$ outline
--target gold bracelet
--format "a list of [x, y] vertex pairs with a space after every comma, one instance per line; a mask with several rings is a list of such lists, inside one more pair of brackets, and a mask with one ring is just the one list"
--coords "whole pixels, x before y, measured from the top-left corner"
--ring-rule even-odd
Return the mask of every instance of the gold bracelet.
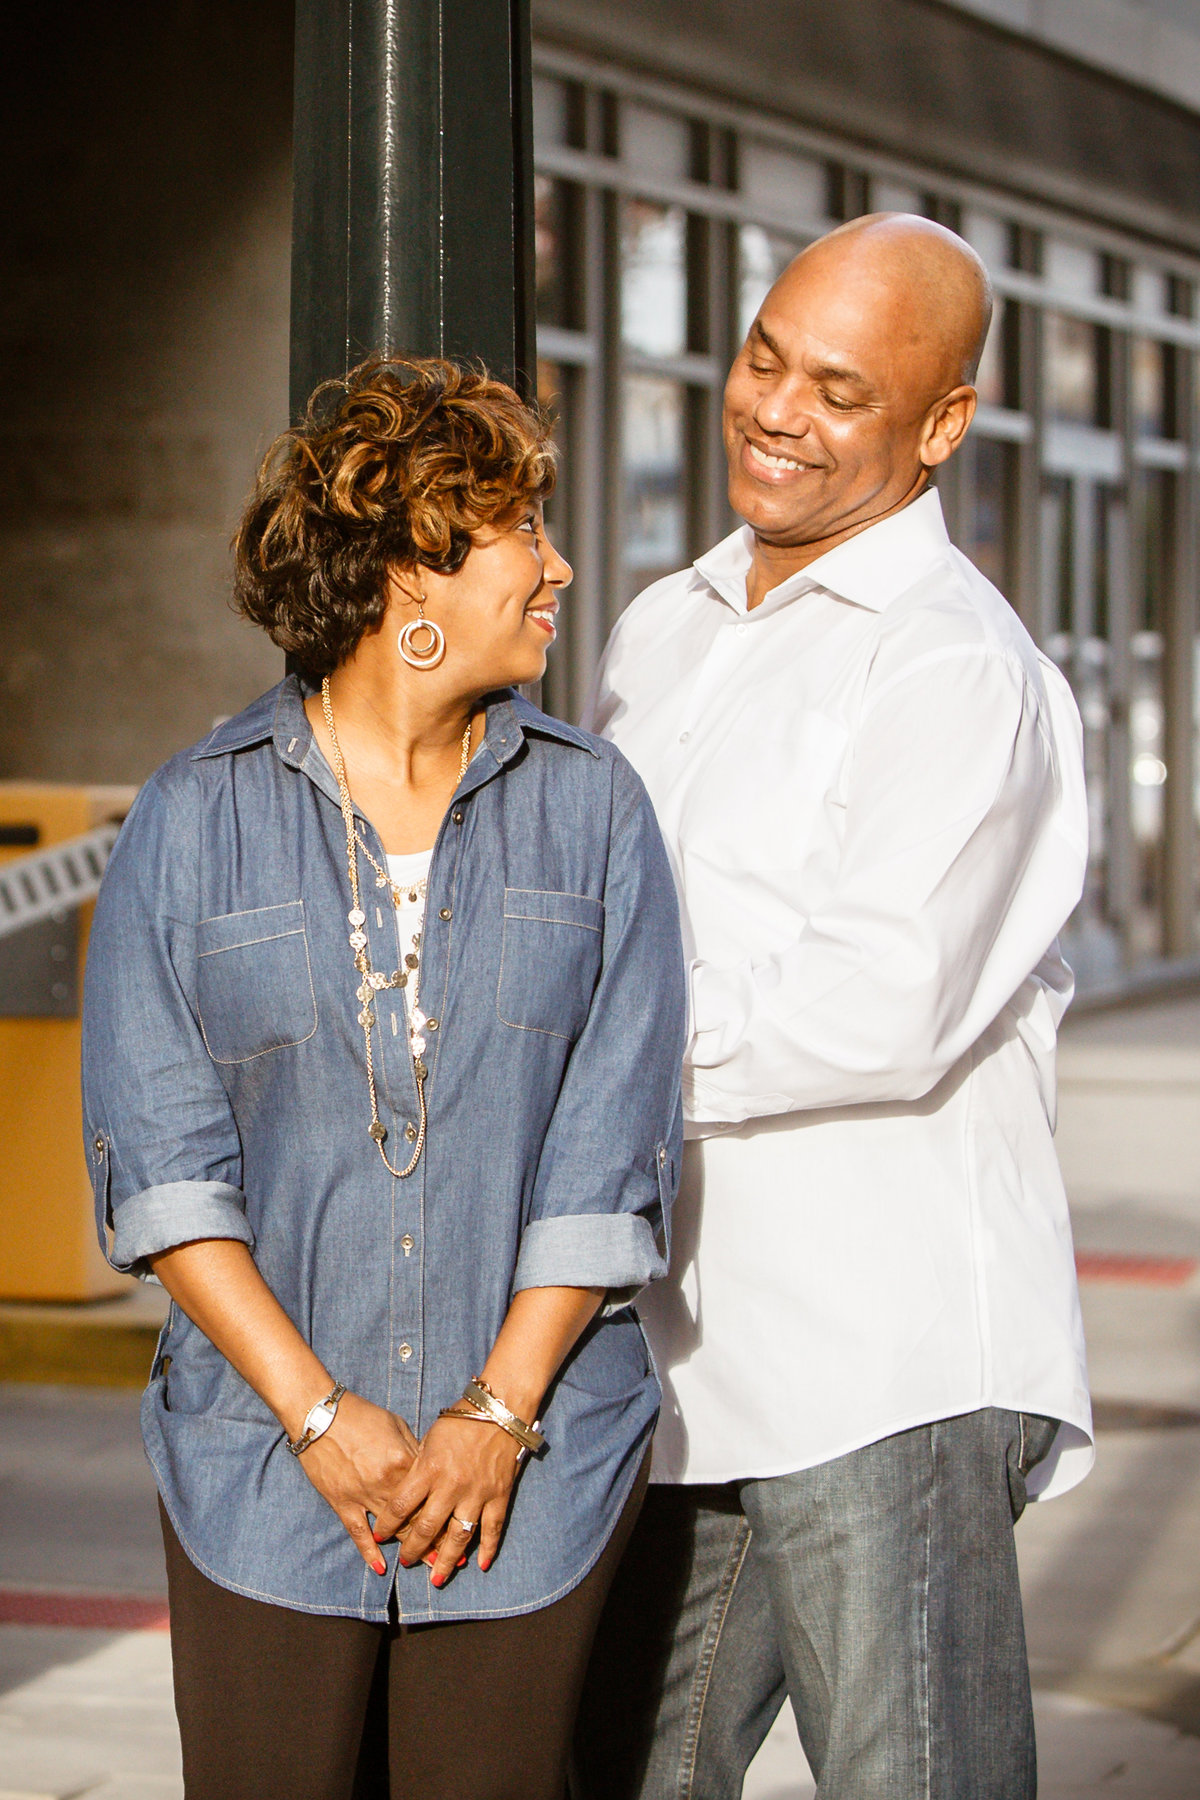
[[537, 1453], [544, 1447], [545, 1439], [538, 1429], [538, 1422], [531, 1426], [514, 1414], [492, 1391], [482, 1377], [478, 1377], [466, 1384], [461, 1403], [474, 1409], [473, 1415], [460, 1416], [485, 1416], [513, 1437], [529, 1454]]
[[499, 1423], [490, 1413], [476, 1410], [468, 1411], [462, 1409], [463, 1405], [461, 1400], [453, 1405], [442, 1409], [439, 1413], [439, 1418], [445, 1418], [487, 1423], [495, 1425]]

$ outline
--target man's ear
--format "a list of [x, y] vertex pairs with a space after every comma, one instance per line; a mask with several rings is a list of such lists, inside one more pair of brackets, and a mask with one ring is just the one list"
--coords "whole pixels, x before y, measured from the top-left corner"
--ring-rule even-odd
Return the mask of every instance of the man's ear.
[[923, 428], [919, 452], [921, 463], [928, 468], [937, 467], [948, 460], [960, 446], [974, 416], [977, 404], [977, 391], [969, 385], [962, 385], [939, 399], [929, 411]]

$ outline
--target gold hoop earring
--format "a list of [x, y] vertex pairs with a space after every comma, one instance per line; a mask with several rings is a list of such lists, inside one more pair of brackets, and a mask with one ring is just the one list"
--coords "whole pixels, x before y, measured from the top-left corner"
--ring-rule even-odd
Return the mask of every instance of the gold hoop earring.
[[[415, 669], [431, 669], [439, 665], [445, 655], [446, 643], [444, 634], [438, 625], [424, 616], [424, 596], [418, 601], [418, 616], [403, 627], [398, 636], [398, 651], [404, 661]], [[428, 633], [428, 641], [423, 647], [414, 642], [419, 632]]]

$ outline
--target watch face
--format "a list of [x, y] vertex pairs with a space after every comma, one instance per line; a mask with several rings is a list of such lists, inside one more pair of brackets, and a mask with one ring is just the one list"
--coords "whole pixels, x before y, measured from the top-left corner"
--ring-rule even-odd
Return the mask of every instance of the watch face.
[[329, 1428], [335, 1415], [333, 1409], [322, 1404], [318, 1404], [311, 1409], [306, 1422], [307, 1429], [318, 1433], [322, 1433]]

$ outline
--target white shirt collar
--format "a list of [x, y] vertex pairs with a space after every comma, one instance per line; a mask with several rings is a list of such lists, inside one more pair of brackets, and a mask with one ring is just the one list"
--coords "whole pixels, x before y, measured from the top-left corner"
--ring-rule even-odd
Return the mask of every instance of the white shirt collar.
[[[904, 509], [842, 543], [769, 591], [757, 612], [772, 611], [817, 587], [857, 605], [879, 612], [908, 588], [938, 559], [949, 543], [938, 491], [931, 488]], [[748, 526], [741, 526], [692, 565], [709, 587], [738, 612], [747, 612], [745, 579], [752, 561], [754, 535]]]

